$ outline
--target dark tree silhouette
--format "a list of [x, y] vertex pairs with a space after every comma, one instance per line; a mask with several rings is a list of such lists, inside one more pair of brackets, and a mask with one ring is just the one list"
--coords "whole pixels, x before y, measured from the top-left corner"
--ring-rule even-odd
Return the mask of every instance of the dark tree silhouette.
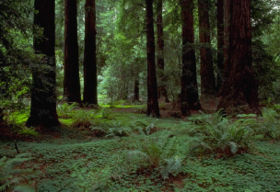
[[79, 70], [78, 46], [77, 29], [77, 1], [75, 0], [65, 0], [65, 34], [64, 57], [64, 96], [67, 102], [76, 102], [80, 103], [81, 101], [80, 85]]
[[147, 84], [148, 94], [147, 111], [147, 115], [155, 117], [159, 117], [160, 115], [158, 101], [158, 96], [157, 79], [156, 75], [155, 54], [155, 41], [154, 32], [153, 11], [153, 0], [145, 0], [146, 2], [146, 20], [147, 40], [147, 61], [148, 77]]
[[217, 91], [221, 88], [223, 80], [224, 61], [223, 48], [224, 50], [224, 0], [217, 0], [217, 43], [218, 52], [217, 59], [218, 72], [217, 79]]
[[250, 110], [250, 112], [258, 112], [258, 87], [254, 72], [252, 67], [251, 34], [251, 23], [250, 10], [251, 0], [228, 0], [225, 5], [225, 19], [226, 23], [225, 32], [225, 47], [226, 45], [225, 54], [225, 81], [223, 84], [221, 94], [223, 95], [219, 104], [219, 108], [222, 108], [229, 112], [236, 107], [248, 105], [250, 107], [245, 110]]
[[134, 82], [134, 96], [133, 101], [135, 102], [139, 101], [139, 80], [137, 76]]
[[181, 111], [183, 115], [187, 115], [190, 109], [200, 109], [200, 105], [199, 101], [197, 81], [196, 67], [195, 52], [193, 47], [194, 39], [193, 13], [194, 3], [193, 5], [193, 0], [181, 0], [182, 27], [182, 40], [183, 44], [182, 51], [182, 67], [181, 90]]
[[[56, 78], [55, 49], [54, 51], [55, 43], [55, 0], [35, 0], [34, 7], [39, 12], [34, 14], [34, 23], [36, 27], [41, 29], [39, 30], [34, 30], [34, 48], [36, 55], [37, 53], [41, 60], [32, 67], [32, 71], [33, 85], [31, 93], [31, 111], [30, 116], [27, 122], [27, 126], [32, 126], [53, 127], [59, 125], [58, 117], [56, 110], [56, 97], [55, 90]], [[42, 36], [37, 35], [38, 31], [42, 31]]]
[[159, 71], [159, 77], [160, 81], [159, 88], [159, 99], [162, 95], [164, 97], [166, 102], [169, 102], [168, 95], [166, 87], [165, 77], [164, 72], [165, 65], [164, 56], [164, 42], [163, 23], [162, 11], [163, 7], [163, 0], [157, 0], [157, 41], [158, 48], [157, 59], [157, 64]]
[[87, 104], [92, 104], [96, 105], [98, 104], [97, 97], [97, 70], [96, 49], [96, 7], [95, 0], [86, 0], [85, 11], [86, 15], [85, 18], [85, 41], [84, 62], [84, 98], [83, 102]]
[[215, 95], [216, 91], [215, 84], [215, 80], [213, 64], [213, 60], [211, 50], [210, 29], [209, 12], [208, 14], [209, 6], [209, 0], [198, 0], [199, 20], [199, 30], [200, 42], [202, 47], [200, 49], [200, 58], [201, 66], [200, 70], [201, 78], [201, 92], [202, 96], [204, 96]]

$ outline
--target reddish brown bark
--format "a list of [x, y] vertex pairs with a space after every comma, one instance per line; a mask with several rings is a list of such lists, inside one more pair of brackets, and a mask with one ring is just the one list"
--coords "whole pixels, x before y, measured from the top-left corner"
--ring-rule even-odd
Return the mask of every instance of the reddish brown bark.
[[162, 12], [163, 6], [163, 1], [161, 0], [157, 0], [157, 39], [158, 49], [157, 60], [157, 64], [159, 71], [159, 77], [160, 81], [159, 90], [159, 99], [162, 95], [164, 97], [166, 102], [169, 102], [168, 95], [166, 87], [165, 77], [164, 72], [165, 65], [164, 56], [164, 41], [163, 22]]
[[[226, 56], [225, 69], [225, 81], [222, 88], [222, 97], [218, 108], [224, 108], [227, 112], [231, 112], [233, 108], [236, 108], [242, 106], [250, 106], [245, 110], [252, 110], [249, 112], [258, 112], [258, 88], [256, 79], [253, 70], [252, 66], [251, 35], [250, 0], [230, 0], [226, 3], [225, 12], [226, 14], [225, 21], [228, 22], [225, 27], [226, 31], [225, 42], [226, 47], [225, 52]], [[228, 11], [230, 12], [226, 13]]]
[[223, 80], [224, 61], [223, 48], [224, 50], [224, 0], [218, 0], [217, 3], [217, 46], [218, 50], [217, 59], [218, 72], [217, 77], [217, 90], [219, 90], [221, 88]]
[[200, 70], [201, 80], [201, 92], [202, 96], [215, 95], [216, 90], [215, 87], [215, 79], [214, 72], [212, 55], [211, 50], [210, 28], [209, 15], [208, 11], [209, 9], [209, 0], [198, 0], [199, 20], [199, 32], [200, 42], [202, 47], [200, 49], [200, 61], [201, 66]]
[[153, 11], [153, 0], [145, 0], [146, 2], [146, 20], [147, 40], [147, 67], [148, 73], [147, 71], [148, 77], [147, 86], [148, 92], [147, 113], [147, 115], [155, 117], [160, 117], [159, 107], [158, 102], [158, 95], [157, 80], [156, 75], [155, 54], [155, 41], [154, 32]]
[[43, 37], [39, 36], [37, 30], [34, 31], [34, 49], [36, 54], [40, 55], [40, 61], [32, 66], [32, 79], [33, 79], [31, 95], [31, 109], [30, 116], [27, 122], [27, 126], [41, 126], [44, 128], [49, 128], [54, 127], [59, 125], [58, 117], [56, 110], [56, 86], [56, 75], [55, 52], [55, 0], [35, 0], [34, 7], [39, 12], [34, 15], [34, 25], [40, 28], [43, 32]]
[[96, 9], [95, 0], [86, 0], [85, 11], [86, 15], [85, 18], [85, 41], [84, 62], [84, 98], [83, 102], [87, 104], [92, 104], [96, 105], [98, 104], [97, 97], [97, 70], [96, 49]]
[[187, 115], [190, 109], [200, 109], [200, 104], [198, 94], [197, 78], [196, 69], [196, 65], [195, 52], [193, 46], [194, 40], [193, 13], [193, 9], [194, 5], [192, 0], [181, 0], [182, 22], [182, 41], [183, 45], [182, 50], [182, 67], [181, 90], [181, 110], [183, 115]]
[[65, 34], [64, 39], [65, 37], [64, 54], [64, 96], [67, 102], [76, 102], [80, 103], [81, 101], [80, 87], [79, 68], [78, 49], [77, 26], [77, 1], [75, 0], [65, 0]]

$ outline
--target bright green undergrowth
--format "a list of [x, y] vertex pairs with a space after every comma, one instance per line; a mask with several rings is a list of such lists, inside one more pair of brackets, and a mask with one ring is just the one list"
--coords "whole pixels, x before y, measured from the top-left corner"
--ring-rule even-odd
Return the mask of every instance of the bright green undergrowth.
[[[18, 147], [21, 153], [29, 153], [31, 158], [20, 161], [18, 166], [7, 166], [8, 162], [18, 158], [13, 141], [0, 143], [0, 173], [5, 166], [5, 177], [1, 176], [1, 186], [7, 188], [23, 187], [40, 191], [82, 191], [195, 191], [238, 191], [242, 192], [267, 191], [279, 191], [280, 171], [280, 144], [278, 140], [279, 122], [279, 111], [275, 108], [264, 108], [262, 118], [254, 115], [240, 115], [234, 118], [224, 117], [221, 113], [209, 114], [202, 114], [190, 117], [188, 121], [172, 119], [153, 119], [141, 114], [136, 114], [117, 112], [110, 108], [90, 109], [83, 109], [74, 106], [64, 106], [58, 110], [61, 122], [65, 125], [61, 129], [61, 137], [44, 139], [36, 142], [18, 142]], [[23, 171], [28, 171], [35, 174], [18, 174], [14, 175], [13, 171], [19, 169]], [[19, 113], [19, 117], [23, 116]]]

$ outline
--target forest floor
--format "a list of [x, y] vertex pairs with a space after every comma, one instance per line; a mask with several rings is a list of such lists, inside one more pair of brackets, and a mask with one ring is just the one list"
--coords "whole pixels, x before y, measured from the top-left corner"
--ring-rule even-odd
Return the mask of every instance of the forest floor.
[[[280, 192], [280, 142], [270, 139], [256, 139], [251, 141], [247, 152], [228, 156], [223, 154], [215, 153], [193, 153], [193, 144], [198, 140], [198, 136], [193, 136], [189, 131], [195, 126], [201, 115], [193, 115], [199, 118], [195, 120], [174, 118], [154, 119], [140, 113], [144, 111], [143, 106], [105, 106], [101, 109], [96, 110], [90, 109], [83, 109], [73, 106], [60, 106], [58, 110], [62, 126], [56, 133], [45, 135], [39, 134], [32, 129], [24, 128], [21, 132], [26, 135], [24, 141], [0, 141], [0, 157], [8, 157], [5, 161], [0, 160], [0, 180], [3, 173], [7, 177], [5, 182], [14, 187], [15, 191], [30, 191], [49, 192], [63, 191], [67, 192], [104, 191], [120, 192], [127, 191], [166, 191], [171, 192], [184, 191], [212, 191], [255, 192], [259, 191]], [[14, 123], [18, 125], [27, 120], [28, 112], [18, 112], [11, 115]]]

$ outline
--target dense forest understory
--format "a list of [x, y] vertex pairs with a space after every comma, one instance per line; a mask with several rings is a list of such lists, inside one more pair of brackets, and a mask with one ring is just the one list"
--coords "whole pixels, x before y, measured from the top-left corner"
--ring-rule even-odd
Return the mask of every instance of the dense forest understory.
[[[58, 132], [39, 134], [24, 129], [17, 141], [1, 141], [0, 146], [0, 153], [7, 158], [1, 159], [1, 178], [5, 178], [20, 191], [137, 191], [253, 191], [279, 191], [280, 171], [280, 143], [275, 139], [273, 134], [278, 130], [277, 138], [280, 138], [279, 121], [272, 109], [268, 109], [264, 112], [265, 118], [256, 120], [252, 115], [239, 117], [239, 120], [224, 119], [218, 113], [212, 114], [197, 114], [190, 117], [188, 121], [174, 118], [156, 119], [150, 118], [143, 114], [144, 106], [121, 105], [109, 106], [99, 110], [83, 109], [73, 106], [64, 105], [58, 112], [62, 126]], [[28, 113], [17, 113], [12, 114], [18, 126], [26, 121]], [[272, 128], [267, 130], [267, 126]]]
[[107, 192], [127, 191], [152, 192], [201, 192], [205, 191], [236, 192], [280, 192], [280, 4], [277, 0], [116, 0], [0, 0], [0, 191], [7, 192]]

